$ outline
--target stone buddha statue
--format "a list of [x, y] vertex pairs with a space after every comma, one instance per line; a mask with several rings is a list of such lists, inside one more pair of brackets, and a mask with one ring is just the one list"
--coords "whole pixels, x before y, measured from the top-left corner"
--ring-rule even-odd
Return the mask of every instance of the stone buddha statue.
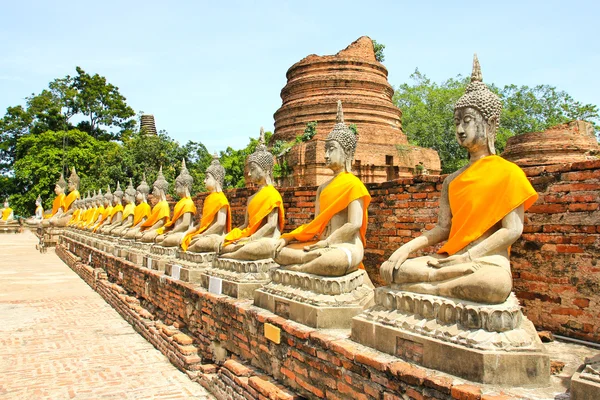
[[159, 245], [165, 247], [172, 247], [179, 246], [182, 239], [191, 225], [196, 211], [196, 207], [191, 197], [191, 191], [193, 183], [193, 179], [186, 167], [185, 160], [183, 158], [181, 171], [175, 181], [176, 192], [180, 199], [175, 205], [172, 218], [159, 231], [160, 235], [156, 237], [155, 242]]
[[64, 193], [67, 187], [67, 183], [64, 179], [62, 172], [60, 177], [55, 186], [55, 192], [56, 196], [54, 200], [53, 199], [52, 209], [49, 213], [44, 216], [44, 221], [42, 221], [42, 226], [46, 227], [50, 226], [50, 220], [55, 217], [61, 215], [64, 209], [64, 203], [66, 196]]
[[166, 199], [166, 194], [169, 185], [162, 172], [162, 166], [161, 166], [156, 180], [153, 185], [153, 195], [159, 199], [158, 203], [153, 207], [150, 215], [144, 223], [140, 225], [140, 230], [136, 236], [136, 240], [146, 243], [153, 243], [160, 233], [159, 229], [169, 222], [170, 218], [170, 210], [169, 205]]
[[181, 248], [185, 251], [197, 253], [212, 252], [217, 252], [223, 241], [223, 236], [231, 230], [231, 215], [230, 206], [228, 200], [222, 191], [225, 175], [225, 170], [220, 163], [216, 154], [215, 154], [210, 166], [206, 170], [204, 183], [206, 188], [210, 193], [204, 200], [201, 219], [196, 227], [191, 227], [181, 241]]
[[127, 239], [135, 239], [140, 231], [141, 227], [147, 220], [151, 213], [151, 208], [147, 201], [147, 197], [149, 193], [150, 188], [146, 181], [145, 173], [144, 172], [142, 181], [136, 190], [136, 200], [138, 203], [135, 208], [134, 211], [133, 225], [129, 228], [123, 231], [122, 236]]
[[110, 223], [110, 219], [112, 214], [114, 197], [112, 193], [109, 184], [107, 187], [107, 191], [104, 196], [103, 203], [104, 207], [100, 218], [97, 223], [93, 228], [93, 232], [97, 232], [100, 233], [99, 229], [105, 225], [107, 225]]
[[40, 224], [43, 219], [44, 210], [43, 209], [41, 196], [40, 198], [39, 194], [35, 202], [36, 207], [35, 212], [36, 213], [25, 221], [26, 224], [32, 226], [36, 226]]
[[266, 148], [263, 129], [261, 126], [260, 135], [260, 143], [254, 153], [248, 156], [249, 176], [250, 180], [259, 187], [258, 191], [248, 198], [244, 224], [240, 227], [233, 229], [225, 236], [220, 253], [223, 258], [242, 260], [258, 260], [269, 258], [272, 251], [267, 251], [263, 249], [273, 249], [276, 242], [279, 238], [284, 224], [284, 212], [282, 196], [273, 186], [272, 174], [274, 163], [274, 157]]
[[86, 197], [82, 201], [83, 210], [79, 219], [73, 226], [76, 229], [82, 229], [84, 225], [88, 223], [90, 218], [90, 214], [93, 213], [93, 201], [89, 190]]
[[315, 219], [309, 223], [283, 235], [277, 244], [275, 261], [290, 270], [325, 276], [341, 276], [349, 274], [362, 267], [368, 218], [367, 211], [371, 198], [364, 184], [350, 172], [357, 143], [357, 137], [344, 122], [342, 104], [339, 100], [335, 127], [327, 137], [325, 143], [325, 164], [333, 171], [334, 177], [318, 187], [315, 205]]
[[10, 207], [9, 202], [8, 200], [5, 200], [1, 211], [0, 226], [5, 226], [13, 224], [16, 224], [17, 222], [14, 217], [14, 212], [12, 208]]
[[121, 236], [125, 230], [133, 226], [135, 207], [136, 195], [136, 191], [133, 186], [131, 178], [129, 180], [129, 184], [124, 193], [124, 201], [125, 205], [123, 209], [122, 214], [121, 220], [110, 232], [111, 235], [116, 236]]
[[80, 182], [80, 179], [76, 172], [74, 166], [71, 171], [71, 174], [68, 180], [68, 185], [69, 193], [64, 199], [62, 210], [57, 213], [54, 217], [50, 218], [50, 226], [65, 227], [71, 218], [74, 211], [72, 208], [74, 201], [80, 198], [80, 194], [78, 190]]
[[[441, 195], [437, 226], [400, 247], [381, 267], [380, 272], [384, 280], [400, 290], [422, 294], [434, 295], [487, 304], [502, 304], [508, 297], [512, 289], [512, 281], [509, 258], [510, 247], [520, 236], [523, 229], [524, 211], [536, 201], [537, 195], [523, 172], [518, 166], [495, 155], [494, 143], [502, 106], [500, 99], [483, 84], [479, 63], [475, 55], [471, 80], [464, 94], [455, 105], [454, 117], [456, 126], [456, 140], [469, 152], [469, 161], [466, 166], [451, 174], [444, 180]], [[410, 253], [446, 241], [437, 254], [409, 259]]]
[[124, 193], [120, 187], [120, 183], [118, 180], [116, 189], [113, 195], [113, 207], [110, 214], [108, 222], [104, 226], [100, 228], [101, 233], [105, 234], [109, 234], [115, 227], [120, 226], [123, 218], [123, 214], [124, 208], [122, 204], [123, 197]]
[[99, 189], [92, 199], [92, 204], [93, 206], [89, 221], [85, 224], [83, 228], [89, 231], [93, 230], [100, 221], [105, 211], [104, 202], [105, 204], [105, 199], [101, 189]]
[[79, 222], [82, 215], [83, 209], [83, 200], [79, 199], [76, 199], [72, 204], [71, 208], [73, 212], [70, 219], [67, 223], [66, 226], [72, 226], [78, 222]]

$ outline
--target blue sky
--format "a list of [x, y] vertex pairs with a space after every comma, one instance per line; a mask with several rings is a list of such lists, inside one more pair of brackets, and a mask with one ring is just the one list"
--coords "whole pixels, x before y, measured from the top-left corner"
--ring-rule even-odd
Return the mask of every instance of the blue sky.
[[290, 66], [309, 54], [334, 54], [364, 34], [386, 45], [384, 62], [389, 72], [389, 82], [395, 86], [405, 82], [416, 68], [437, 82], [470, 72], [473, 52], [478, 52], [485, 82], [501, 86], [512, 83], [519, 85], [549, 84], [567, 92], [581, 102], [600, 105], [600, 85], [597, 71], [600, 64], [600, 42], [597, 28], [600, 6], [598, 1], [498, 1], [494, 2], [402, 1], [228, 1], [224, 2], [190, 1], [171, 2], [159, 1], [23, 1], [2, 3], [0, 14], [0, 116], [8, 106], [24, 103], [25, 96], [40, 92], [53, 79], [75, 74], [75, 66], [80, 66], [89, 73], [98, 73], [117, 86], [133, 110], [155, 114], [158, 129], [164, 129], [182, 144], [189, 140], [201, 141], [212, 152], [231, 146], [237, 149], [245, 146], [250, 136], [257, 137], [260, 126], [273, 130], [273, 114], [281, 105], [280, 91], [286, 83], [285, 74]]

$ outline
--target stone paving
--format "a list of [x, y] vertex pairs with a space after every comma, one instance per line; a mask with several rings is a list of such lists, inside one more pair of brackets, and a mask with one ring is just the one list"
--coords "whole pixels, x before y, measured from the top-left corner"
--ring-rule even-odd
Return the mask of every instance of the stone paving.
[[30, 231], [19, 234], [0, 234], [0, 399], [214, 399], [204, 388], [188, 379], [186, 375], [175, 368], [164, 356], [142, 337], [114, 310], [50, 250], [44, 255], [34, 250], [37, 239]]

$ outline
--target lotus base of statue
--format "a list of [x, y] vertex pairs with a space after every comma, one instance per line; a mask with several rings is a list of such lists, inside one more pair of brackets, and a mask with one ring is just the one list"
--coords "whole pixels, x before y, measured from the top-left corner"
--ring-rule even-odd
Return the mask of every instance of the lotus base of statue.
[[349, 328], [353, 317], [363, 311], [364, 308], [373, 304], [373, 290], [365, 270], [359, 270], [340, 277], [326, 277], [281, 269], [271, 271], [272, 281], [255, 292], [254, 304], [259, 307], [264, 308], [282, 317], [316, 328]]
[[488, 305], [436, 296], [406, 292], [393, 287], [383, 287], [375, 289], [375, 305], [352, 319], [352, 339], [357, 342], [422, 366], [438, 370], [473, 381], [489, 384], [526, 386], [549, 384], [550, 361], [533, 325], [522, 313], [517, 299], [513, 292], [504, 303]]
[[21, 226], [17, 220], [6, 223], [0, 223], [0, 233], [17, 233], [21, 231]]
[[51, 247], [55, 247], [58, 242], [59, 236], [63, 234], [65, 228], [49, 227], [45, 227], [39, 226], [36, 235], [43, 241], [45, 248]]
[[201, 283], [201, 277], [207, 268], [211, 267], [214, 260], [217, 256], [217, 252], [211, 252], [199, 253], [189, 252], [178, 249], [175, 259], [167, 263], [165, 269], [165, 274], [179, 280], [192, 283]]
[[155, 244], [150, 247], [149, 253], [144, 256], [144, 260], [143, 265], [151, 269], [160, 271], [165, 272], [166, 265], [171, 262], [173, 258], [175, 258], [178, 249], [175, 247], [165, 247]]
[[218, 281], [217, 284], [220, 290], [216, 290], [216, 293], [224, 294], [236, 298], [250, 299], [254, 298], [254, 290], [260, 288], [271, 281], [269, 271], [280, 266], [271, 259], [251, 261], [246, 261], [224, 258], [216, 258], [213, 262], [212, 266], [206, 269], [201, 275], [201, 285], [213, 292], [211, 281]]
[[135, 241], [127, 251], [127, 260], [139, 266], [148, 267], [148, 260], [146, 256], [149, 254], [150, 250], [153, 245], [152, 243], [146, 243]]

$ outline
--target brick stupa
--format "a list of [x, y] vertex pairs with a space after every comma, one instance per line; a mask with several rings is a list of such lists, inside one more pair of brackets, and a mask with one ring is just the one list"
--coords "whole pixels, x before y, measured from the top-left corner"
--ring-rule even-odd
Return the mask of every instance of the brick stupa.
[[145, 114], [141, 116], [140, 127], [140, 132], [147, 134], [156, 135], [157, 135], [157, 133], [154, 116], [149, 114]]
[[296, 186], [319, 185], [331, 177], [331, 172], [324, 164], [324, 139], [333, 127], [336, 119], [336, 100], [342, 100], [345, 120], [348, 125], [355, 124], [359, 137], [353, 170], [363, 182], [379, 182], [413, 175], [417, 164], [421, 163], [431, 173], [439, 173], [441, 169], [439, 156], [436, 151], [409, 145], [406, 137], [401, 128], [401, 110], [392, 103], [393, 89], [387, 80], [388, 72], [384, 65], [376, 60], [372, 42], [369, 37], [363, 36], [335, 55], [320, 56], [310, 55], [293, 65], [287, 72], [287, 85], [281, 90], [282, 106], [274, 113], [275, 125], [274, 140], [291, 141], [304, 132], [308, 122], [317, 121], [317, 131], [312, 140], [294, 145], [280, 160], [286, 159], [290, 174], [279, 183], [284, 186]]

